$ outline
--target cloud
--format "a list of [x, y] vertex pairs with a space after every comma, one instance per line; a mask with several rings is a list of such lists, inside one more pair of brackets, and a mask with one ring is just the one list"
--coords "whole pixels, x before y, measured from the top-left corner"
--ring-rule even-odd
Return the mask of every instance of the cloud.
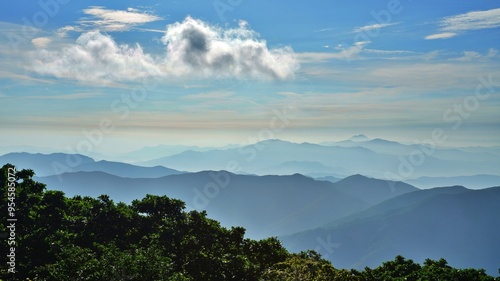
[[75, 43], [56, 51], [42, 50], [32, 53], [33, 59], [33, 70], [41, 74], [54, 76], [60, 78], [65, 78], [74, 79], [82, 81], [93, 81], [99, 83], [104, 83], [110, 80], [129, 80], [142, 77], [149, 75], [157, 75], [160, 73], [159, 68], [151, 57], [143, 52], [142, 48], [138, 45], [133, 47], [126, 45], [118, 45], [110, 36], [94, 31], [85, 33], [78, 38]]
[[124, 31], [128, 30], [132, 27], [145, 24], [151, 22], [162, 20], [162, 18], [151, 14], [146, 13], [136, 9], [128, 8], [127, 11], [119, 10], [110, 10], [100, 6], [93, 6], [82, 11], [87, 15], [93, 16], [89, 19], [81, 19], [79, 22], [84, 25], [91, 25], [103, 31]]
[[188, 17], [182, 22], [167, 25], [162, 41], [166, 46], [166, 51], [164, 55], [155, 57], [145, 53], [139, 44], [132, 46], [124, 44], [119, 45], [110, 36], [97, 31], [83, 33], [73, 44], [68, 44], [55, 50], [45, 49], [32, 52], [33, 65], [32, 69], [41, 74], [87, 82], [106, 83], [113, 81], [127, 81], [145, 77], [184, 77], [253, 79], [274, 80], [290, 79], [294, 77], [294, 72], [298, 67], [293, 50], [288, 47], [271, 49], [267, 47], [266, 41], [259, 38], [258, 34], [247, 28], [247, 24], [243, 22], [236, 28], [223, 28], [210, 25], [201, 21]]
[[80, 27], [76, 26], [65, 26], [61, 28], [59, 28], [56, 32], [56, 33], [58, 37], [66, 37], [69, 32], [81, 32], [84, 30]]
[[258, 34], [247, 28], [247, 23], [242, 21], [237, 28], [224, 29], [210, 25], [199, 20], [188, 17], [182, 22], [178, 22], [167, 26], [166, 32], [162, 39], [167, 48], [167, 63], [170, 74], [179, 76], [193, 74], [208, 77], [236, 77], [240, 78], [285, 79], [293, 78], [294, 72], [298, 66], [292, 50], [288, 47], [269, 49], [265, 40], [258, 39]]
[[44, 48], [48, 46], [48, 45], [52, 40], [50, 38], [46, 37], [39, 37], [31, 40], [32, 44], [38, 48]]
[[22, 97], [25, 99], [35, 99], [54, 100], [73, 100], [86, 99], [93, 98], [99, 96], [103, 95], [102, 94], [94, 93], [76, 93], [74, 94], [55, 95], [49, 96], [32, 96]]
[[356, 42], [353, 46], [346, 47], [342, 45], [338, 45], [335, 49], [339, 51], [335, 52], [304, 52], [296, 54], [297, 58], [300, 63], [318, 63], [325, 62], [331, 60], [351, 60], [359, 58], [359, 54], [364, 50], [364, 46], [371, 42]]
[[443, 32], [445, 33], [441, 33], [430, 35], [425, 37], [426, 40], [442, 39], [446, 39], [454, 37], [459, 34], [452, 32]]
[[183, 99], [190, 100], [212, 100], [216, 99], [216, 100], [229, 98], [230, 97], [234, 95], [234, 93], [230, 91], [213, 91], [209, 92], [206, 92], [195, 94], [184, 96]]
[[439, 21], [441, 33], [430, 35], [424, 38], [427, 39], [447, 39], [456, 36], [461, 32], [467, 32], [465, 31], [484, 29], [495, 28], [500, 27], [500, 8], [495, 8], [497, 9], [493, 9], [482, 11], [473, 11], [462, 14], [451, 16], [445, 17]]
[[483, 11], [474, 11], [463, 14], [447, 17], [444, 18], [441, 22], [442, 30], [446, 31], [455, 32], [483, 29], [500, 27], [500, 8]]
[[354, 33], [363, 32], [378, 29], [389, 26], [391, 26], [399, 24], [400, 23], [377, 23], [375, 24], [367, 25], [360, 27], [357, 28], [353, 30]]
[[491, 48], [487, 51], [489, 52], [485, 55], [483, 55], [477, 52], [473, 51], [466, 51], [464, 52], [462, 57], [456, 58], [451, 60], [460, 61], [475, 61], [488, 59], [497, 57], [498, 51], [495, 49]]
[[364, 49], [363, 52], [366, 53], [372, 54], [389, 55], [406, 55], [415, 54], [415, 52], [414, 51], [402, 50], [387, 50], [369, 49]]

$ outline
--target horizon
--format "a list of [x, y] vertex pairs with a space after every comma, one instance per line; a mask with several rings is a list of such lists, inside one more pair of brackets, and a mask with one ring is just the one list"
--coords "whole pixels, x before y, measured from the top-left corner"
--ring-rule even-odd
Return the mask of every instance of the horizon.
[[[442, 146], [441, 144], [430, 142], [404, 142], [396, 140], [377, 137], [372, 138], [362, 134], [357, 134], [345, 139], [331, 140], [318, 142], [300, 141], [297, 142], [289, 140], [276, 138], [272, 139], [257, 140], [254, 142], [244, 142], [239, 144], [233, 143], [229, 143], [211, 146], [205, 146], [192, 144], [170, 143], [162, 143], [151, 145], [142, 145], [138, 144], [119, 151], [102, 151], [98, 150], [88, 151], [80, 151], [63, 148], [63, 149], [52, 146], [20, 145], [0, 145], [0, 156], [11, 153], [20, 153], [25, 152], [30, 153], [51, 154], [55, 153], [76, 154], [80, 154], [94, 159], [98, 154], [102, 157], [96, 157], [100, 160], [113, 160], [112, 157], [126, 153], [138, 152], [145, 149], [151, 149], [165, 147], [185, 147], [187, 152], [193, 148], [205, 149], [210, 150], [229, 149], [247, 146], [252, 146], [256, 144], [268, 141], [281, 141], [296, 144], [311, 144], [325, 146], [335, 146], [335, 143], [345, 142], [343, 141], [364, 142], [352, 140], [355, 137], [360, 136], [364, 136], [368, 137], [367, 142], [375, 140], [382, 140], [407, 145], [425, 145], [434, 147], [440, 149], [488, 148], [499, 148], [500, 145], [487, 145], [463, 146], [459, 145], [453, 146]], [[90, 139], [83, 139], [86, 143]], [[111, 159], [107, 159], [103, 157], [111, 157]]]
[[[445, 146], [495, 146], [500, 144], [500, 96], [496, 89], [499, 85], [500, 42], [496, 41], [500, 25], [500, 10], [494, 1], [473, 2], [462, 0], [450, 5], [437, 5], [430, 14], [426, 6], [431, 2], [391, 1], [387, 3], [374, 3], [366, 0], [356, 7], [348, 3], [333, 4], [326, 1], [283, 6], [279, 3], [238, 1], [226, 7], [217, 1], [200, 3], [194, 6], [188, 3], [146, 1], [139, 6], [131, 1], [103, 5], [97, 1], [24, 5], [12, 2], [8, 3], [0, 20], [0, 58], [4, 62], [0, 74], [0, 129], [5, 137], [0, 140], [0, 146], [18, 145], [54, 147], [62, 151], [77, 150], [80, 141], [102, 134], [102, 140], [85, 149], [102, 153], [107, 151], [115, 153], [162, 144], [182, 144], [204, 146], [251, 143], [270, 138], [315, 143], [345, 139], [360, 132], [375, 137], [408, 143], [431, 138], [434, 130], [442, 130], [446, 136]], [[285, 8], [289, 14], [272, 12]]]

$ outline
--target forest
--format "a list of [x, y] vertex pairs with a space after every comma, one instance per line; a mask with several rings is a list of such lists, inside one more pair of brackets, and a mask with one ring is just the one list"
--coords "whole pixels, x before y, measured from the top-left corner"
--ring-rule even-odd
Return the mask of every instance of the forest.
[[218, 221], [209, 218], [205, 211], [187, 211], [183, 201], [164, 196], [148, 195], [129, 204], [113, 201], [108, 195], [102, 195], [97, 198], [77, 196], [68, 199], [62, 191], [48, 190], [45, 185], [33, 180], [34, 171], [28, 169], [16, 171], [13, 165], [7, 164], [1, 168], [0, 177], [1, 198], [0, 219], [2, 274], [1, 280], [168, 280], [201, 280], [205, 281], [218, 280], [417, 280], [452, 280], [467, 281], [484, 280], [499, 281], [500, 277], [495, 278], [486, 274], [484, 269], [459, 269], [451, 267], [445, 259], [435, 260], [427, 259], [421, 264], [399, 256], [376, 267], [359, 270], [337, 268], [315, 251], [292, 253], [286, 250], [276, 237], [259, 240], [245, 239], [245, 229], [241, 227], [224, 228]]

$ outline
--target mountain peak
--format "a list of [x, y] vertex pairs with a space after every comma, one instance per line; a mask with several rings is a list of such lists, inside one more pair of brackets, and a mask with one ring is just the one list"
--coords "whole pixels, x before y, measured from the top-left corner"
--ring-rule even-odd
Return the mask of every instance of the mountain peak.
[[348, 139], [355, 142], [358, 142], [367, 141], [371, 139], [366, 136], [367, 135], [361, 134], [357, 134], [359, 135], [355, 135]]

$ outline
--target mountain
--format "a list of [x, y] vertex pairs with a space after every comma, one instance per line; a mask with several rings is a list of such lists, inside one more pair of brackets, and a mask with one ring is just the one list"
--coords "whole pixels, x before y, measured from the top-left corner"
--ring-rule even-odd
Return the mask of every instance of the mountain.
[[[139, 179], [118, 177], [101, 172], [83, 172], [67, 173], [62, 175], [63, 181], [59, 181], [59, 176], [38, 177], [37, 180], [47, 184], [49, 188], [63, 191], [69, 196], [79, 195], [96, 196], [107, 194], [116, 201], [130, 202], [147, 194], [164, 195], [185, 201], [188, 209], [207, 210], [210, 216], [220, 221], [226, 226], [240, 225], [247, 228], [249, 237], [262, 238], [298, 232], [322, 225], [333, 220], [358, 212], [371, 206], [364, 195], [357, 197], [343, 191], [347, 185], [337, 186], [329, 181], [317, 181], [299, 174], [284, 176], [257, 176], [233, 174], [225, 171], [204, 171], [195, 173], [172, 175], [159, 178]], [[376, 197], [383, 201], [408, 190], [398, 190], [401, 186], [396, 184], [396, 191]], [[357, 190], [370, 190], [372, 186], [359, 187], [351, 186]], [[351, 184], [362, 184], [362, 180]], [[373, 180], [366, 180], [367, 184]], [[386, 182], [385, 187], [390, 187]]]
[[356, 142], [365, 141], [367, 141], [371, 139], [367, 137], [368, 136], [361, 134], [356, 135], [352, 136], [349, 140]]
[[313, 174], [322, 174], [347, 176], [352, 174], [352, 172], [348, 170], [341, 167], [333, 167], [327, 166], [321, 163], [312, 161], [287, 161], [278, 165], [270, 167], [263, 168], [256, 171], [256, 174], [284, 175], [289, 175], [297, 173], [308, 175]]
[[373, 205], [393, 197], [406, 193], [419, 190], [417, 188], [403, 182], [381, 180], [370, 178], [358, 174], [342, 179], [334, 184], [337, 189], [348, 195], [359, 198], [368, 203]]
[[479, 162], [486, 161], [498, 161], [498, 153], [496, 156], [497, 148], [488, 148], [484, 147], [476, 150], [468, 150], [465, 148], [445, 148], [437, 146], [431, 142], [424, 142], [420, 144], [403, 144], [398, 142], [377, 138], [375, 139], [369, 139], [365, 141], [354, 141], [350, 139], [348, 140], [337, 142], [328, 142], [323, 144], [331, 146], [352, 147], [363, 147], [378, 153], [393, 155], [409, 155], [413, 153], [417, 153], [420, 151], [438, 159], [450, 161], [463, 161], [463, 160]]
[[332, 176], [319, 176], [317, 177], [313, 177], [317, 180], [322, 181], [328, 181], [334, 183], [335, 183], [341, 180], [343, 178]]
[[34, 154], [22, 152], [23, 153], [11, 153], [1, 156], [0, 157], [0, 163], [4, 164], [9, 163], [15, 165], [18, 170], [23, 169], [33, 169], [40, 176], [53, 175], [69, 171], [74, 167], [95, 162], [92, 158], [79, 154], [66, 154], [62, 153], [42, 154], [38, 153]]
[[422, 177], [415, 179], [409, 179], [404, 181], [408, 183], [423, 189], [431, 188], [437, 186], [443, 186], [462, 185], [468, 188], [473, 189], [480, 189], [489, 187], [494, 186], [500, 186], [500, 176], [496, 175], [475, 175], [471, 176], [444, 177]]
[[[112, 157], [118, 161], [129, 162], [137, 163], [135, 162], [143, 162], [154, 159], [158, 158], [159, 156], [164, 157], [170, 156], [191, 150], [192, 151], [205, 151], [217, 149], [218, 148], [210, 147], [187, 146], [185, 145], [159, 145], [155, 146], [147, 146], [140, 149], [122, 154], [118, 156]], [[222, 150], [226, 149], [240, 147], [236, 145], [228, 145], [221, 148]]]
[[[13, 164], [19, 169], [27, 168], [35, 170], [38, 176], [60, 175], [67, 172], [88, 171], [99, 171], [118, 176], [125, 177], [130, 177], [153, 178], [182, 173], [182, 172], [161, 166], [153, 167], [144, 167], [123, 163], [106, 161], [102, 160], [97, 162], [92, 158], [78, 154], [65, 154], [61, 153], [47, 154], [15, 153], [10, 153], [0, 157], [0, 163], [9, 163]], [[62, 176], [58, 176], [60, 180]]]
[[101, 161], [83, 164], [79, 166], [74, 169], [76, 171], [86, 171], [90, 172], [95, 171], [99, 171], [118, 176], [122, 177], [135, 178], [155, 178], [182, 173], [182, 172], [172, 169], [167, 168], [162, 166], [148, 167], [137, 166], [125, 163], [105, 161]]
[[500, 257], [500, 244], [497, 239], [500, 235], [500, 187], [478, 190], [471, 190], [456, 186], [445, 188], [439, 188], [408, 193], [390, 199], [363, 211], [314, 229], [280, 238], [288, 249], [292, 251], [315, 249], [321, 253], [337, 267], [362, 269], [366, 266], [373, 267], [399, 254], [421, 263], [426, 258], [436, 259], [445, 258], [452, 266], [462, 268], [484, 268], [491, 274], [496, 274]]
[[[349, 147], [337, 146], [329, 146], [307, 143], [294, 143], [278, 140], [268, 140], [234, 149], [199, 151], [187, 151], [174, 155], [140, 163], [145, 166], [155, 166], [159, 165], [184, 171], [227, 170], [237, 173], [245, 173], [262, 175], [269, 174], [265, 169], [281, 169], [280, 165], [288, 165], [299, 162], [305, 163], [312, 162], [319, 163], [327, 167], [341, 167], [351, 174], [361, 174], [377, 178], [401, 180], [423, 176], [457, 176], [479, 174], [479, 173], [500, 174], [497, 168], [500, 163], [500, 158], [481, 154], [458, 151], [455, 156], [451, 155], [454, 150], [441, 151], [437, 149], [433, 151], [421, 146], [409, 146], [378, 139], [362, 142], [356, 142], [356, 146]], [[337, 174], [312, 174], [307, 166], [301, 166], [297, 173], [306, 174], [318, 177]], [[386, 147], [379, 152], [375, 151], [376, 147]], [[405, 149], [399, 154], [394, 153], [399, 149]], [[368, 143], [372, 148], [362, 147]], [[448, 159], [439, 159], [440, 155]]]

